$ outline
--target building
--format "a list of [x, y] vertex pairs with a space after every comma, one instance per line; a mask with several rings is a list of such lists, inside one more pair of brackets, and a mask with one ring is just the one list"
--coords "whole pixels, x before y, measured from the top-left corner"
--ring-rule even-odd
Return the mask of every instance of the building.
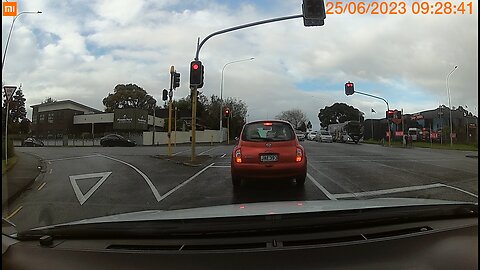
[[63, 137], [64, 135], [77, 136], [101, 137], [109, 133], [118, 133], [122, 134], [131, 133], [140, 134], [144, 131], [153, 130], [154, 125], [156, 130], [163, 128], [165, 120], [148, 114], [147, 110], [130, 108], [126, 109], [119, 109], [112, 113], [106, 113], [88, 106], [81, 104], [71, 100], [63, 100], [49, 103], [45, 103], [31, 106], [33, 110], [32, 117], [32, 134], [40, 138], [52, 138]]
[[[449, 141], [450, 109], [445, 106], [441, 106], [435, 109], [423, 111], [418, 113], [410, 114], [405, 114], [403, 118], [404, 129], [401, 123], [399, 125], [391, 123], [391, 132], [400, 131], [406, 131], [410, 128], [420, 128], [428, 131], [428, 134], [434, 134], [437, 141], [441, 141], [444, 142]], [[478, 117], [473, 115], [461, 106], [451, 110], [452, 115], [453, 137], [455, 141], [473, 143], [478, 141], [478, 133], [477, 129], [478, 121]], [[378, 140], [385, 138], [388, 128], [387, 121], [384, 117], [383, 119], [366, 119], [364, 122], [364, 138], [369, 139], [373, 137], [373, 139]]]

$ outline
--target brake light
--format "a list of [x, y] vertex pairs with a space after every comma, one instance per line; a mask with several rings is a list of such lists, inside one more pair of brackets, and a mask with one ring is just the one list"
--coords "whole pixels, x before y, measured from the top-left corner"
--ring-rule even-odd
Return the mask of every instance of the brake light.
[[237, 163], [241, 163], [242, 161], [241, 157], [241, 153], [240, 149], [237, 149], [235, 152], [235, 162]]
[[296, 152], [296, 156], [295, 161], [297, 162], [301, 162], [303, 158], [303, 151], [299, 148], [297, 148]]
[[264, 122], [263, 125], [266, 126], [272, 126], [272, 123], [270, 122]]

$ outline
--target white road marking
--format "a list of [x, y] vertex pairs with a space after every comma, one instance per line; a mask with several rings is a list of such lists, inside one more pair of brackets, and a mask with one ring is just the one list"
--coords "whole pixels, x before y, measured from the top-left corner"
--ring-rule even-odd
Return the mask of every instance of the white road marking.
[[332, 183], [338, 186], [339, 186], [347, 191], [348, 191], [345, 187], [341, 186], [338, 183], [337, 185], [337, 181], [336, 181], [332, 178], [326, 174], [316, 168], [312, 165], [311, 165], [310, 161], [306, 163], [319, 174], [326, 178], [327, 179]]
[[460, 191], [467, 194], [472, 196], [476, 198], [478, 198], [478, 195], [472, 193], [464, 190], [457, 187], [452, 186], [444, 184], [441, 184], [444, 186], [455, 190]]
[[6, 217], [5, 216], [5, 220], [6, 218], [7, 220], [11, 218], [19, 212], [23, 207], [24, 206], [19, 206], [16, 210]]
[[178, 154], [186, 152], [190, 150], [191, 149], [187, 149], [173, 154], [172, 155], [172, 156], [176, 156]]
[[334, 197], [338, 199], [347, 198], [357, 197], [374, 196], [395, 193], [413, 191], [427, 189], [443, 187], [446, 185], [438, 183], [434, 183], [436, 184], [422, 185], [405, 187], [388, 189], [381, 190], [369, 191], [354, 193], [349, 193], [337, 194], [333, 195]]
[[170, 195], [177, 190], [184, 186], [197, 177], [202, 173], [214, 165], [216, 163], [212, 163], [201, 170], [195, 174], [185, 181], [175, 187], [160, 197], [162, 198], [158, 201], [160, 201], [164, 199]]
[[47, 160], [48, 163], [51, 164], [51, 162], [67, 160], [76, 159], [87, 158], [92, 157], [96, 157], [99, 155], [97, 154], [92, 154], [94, 155], [89, 155], [73, 157], [62, 158], [54, 159]]
[[46, 184], [46, 182], [45, 182], [39, 186], [37, 190], [40, 191]]
[[222, 165], [214, 165], [216, 166], [211, 166], [211, 168], [229, 168], [232, 166]]
[[[386, 158], [384, 159], [354, 159], [324, 160], [318, 160], [320, 161], [314, 160], [308, 162], [317, 163], [334, 163], [355, 162], [374, 162], [395, 161], [409, 161], [413, 162], [430, 161], [446, 161], [450, 162], [453, 160], [463, 160], [459, 158], [457, 159], [451, 159], [447, 160], [443, 159], [392, 159]], [[429, 165], [433, 165], [435, 164], [431, 164]], [[353, 157], [351, 156], [350, 156], [348, 157]]]
[[320, 184], [308, 173], [307, 172], [307, 176], [312, 183], [318, 188], [331, 200], [337, 200], [327, 189]]
[[217, 146], [212, 148], [211, 148], [198, 154], [199, 155], [205, 154], [206, 153], [219, 147]]
[[[78, 199], [81, 205], [83, 205], [89, 198], [100, 186], [108, 177], [112, 172], [104, 172], [102, 173], [95, 173], [69, 176], [71, 184]], [[81, 191], [77, 183], [77, 180], [92, 178], [96, 178], [97, 177], [101, 177], [101, 179], [84, 195]]]
[[49, 174], [51, 174], [53, 170], [54, 169], [50, 169]]
[[144, 173], [134, 166], [124, 161], [114, 158], [105, 155], [99, 154], [97, 155], [116, 161], [126, 165], [132, 168], [143, 177], [146, 182], [152, 191], [157, 201], [160, 201], [161, 197], [158, 191], [151, 181]]
[[227, 155], [225, 154], [224, 154], [220, 157], [223, 158]]

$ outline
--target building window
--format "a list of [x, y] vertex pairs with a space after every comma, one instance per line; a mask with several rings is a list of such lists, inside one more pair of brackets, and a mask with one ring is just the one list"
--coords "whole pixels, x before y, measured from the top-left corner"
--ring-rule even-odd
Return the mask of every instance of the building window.
[[48, 116], [48, 123], [53, 123], [54, 118], [54, 114], [53, 113], [49, 113]]
[[39, 117], [39, 121], [42, 122], [45, 120], [45, 115], [44, 114], [40, 114]]
[[33, 117], [32, 118], [32, 124], [37, 124], [37, 117], [35, 116]]

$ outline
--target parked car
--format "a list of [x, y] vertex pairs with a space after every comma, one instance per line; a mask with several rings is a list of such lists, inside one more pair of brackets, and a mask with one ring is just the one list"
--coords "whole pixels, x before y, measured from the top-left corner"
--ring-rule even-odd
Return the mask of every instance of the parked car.
[[307, 140], [313, 141], [314, 140], [315, 140], [317, 135], [317, 131], [312, 131], [308, 133], [307, 136]]
[[304, 141], [306, 136], [305, 137], [305, 133], [303, 131], [299, 130], [295, 130], [295, 133], [299, 141]]
[[305, 182], [307, 170], [307, 163], [305, 151], [296, 138], [295, 132], [291, 124], [285, 121], [277, 120], [272, 121], [256, 121], [245, 124], [243, 128], [237, 143], [232, 152], [231, 159], [231, 174], [233, 186], [236, 187], [240, 186], [242, 179], [249, 177], [250, 178], [260, 179], [265, 178], [272, 179], [295, 178], [297, 186], [303, 186]]
[[116, 134], [110, 134], [101, 138], [100, 141], [101, 146], [135, 146], [136, 144], [135, 142], [129, 139], [127, 139], [120, 135]]
[[316, 141], [321, 142], [333, 142], [333, 138], [331, 134], [326, 130], [321, 130], [321, 131], [317, 133], [316, 140]]
[[44, 145], [45, 144], [41, 141], [35, 138], [31, 137], [27, 138], [23, 141], [23, 146], [34, 147], [43, 147]]

